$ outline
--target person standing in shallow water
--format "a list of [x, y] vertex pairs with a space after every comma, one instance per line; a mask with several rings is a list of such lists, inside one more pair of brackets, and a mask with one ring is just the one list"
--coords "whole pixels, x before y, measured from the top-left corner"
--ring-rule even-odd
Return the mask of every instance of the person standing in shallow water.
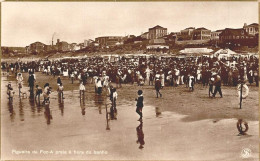
[[134, 99], [137, 101], [136, 107], [137, 105], [136, 112], [137, 113], [138, 113], [140, 117], [138, 120], [138, 121], [142, 121], [142, 117], [143, 117], [142, 113], [143, 105], [143, 101], [144, 99], [142, 93], [143, 95], [143, 91], [142, 90], [138, 90], [137, 94], [138, 92], [138, 98]]
[[161, 82], [159, 78], [156, 78], [155, 83], [155, 85], [156, 95], [158, 99], [158, 95], [159, 93], [161, 98], [162, 96], [162, 94], [160, 92], [161, 86]]

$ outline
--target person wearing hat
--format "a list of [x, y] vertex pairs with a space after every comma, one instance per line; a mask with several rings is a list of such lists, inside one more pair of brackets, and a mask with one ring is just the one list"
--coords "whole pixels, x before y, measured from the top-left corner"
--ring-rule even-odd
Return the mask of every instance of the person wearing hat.
[[138, 92], [138, 98], [134, 99], [137, 101], [136, 108], [137, 106], [136, 111], [136, 113], [138, 113], [140, 117], [138, 120], [138, 121], [142, 121], [143, 114], [142, 116], [143, 101], [144, 99], [142, 93], [143, 95], [143, 91], [142, 90], [138, 90], [137, 94]]
[[34, 86], [35, 78], [33, 74], [31, 72], [29, 75], [28, 82], [30, 89], [30, 98], [33, 98], [34, 92]]
[[98, 78], [97, 81], [96, 85], [97, 87], [97, 92], [100, 96], [102, 92], [102, 83], [100, 78]]
[[195, 77], [191, 74], [189, 74], [189, 89], [190, 91], [194, 91]]
[[16, 77], [18, 83], [19, 93], [19, 97], [22, 92], [21, 91], [22, 85], [23, 77], [21, 73], [18, 73], [17, 75], [17, 79]]
[[62, 83], [60, 83], [57, 90], [60, 98], [63, 99], [64, 99], [63, 93], [64, 87]]
[[71, 82], [73, 85], [74, 78], [75, 76], [73, 71], [70, 76], [71, 78]]
[[213, 85], [215, 85], [215, 87], [214, 92], [212, 97], [216, 97], [215, 96], [218, 91], [222, 99], [223, 95], [222, 97], [221, 84], [221, 77], [216, 73], [211, 74], [213, 75], [214, 79]]
[[158, 99], [158, 95], [159, 93], [161, 98], [162, 96], [162, 94], [160, 92], [161, 86], [161, 82], [159, 78], [157, 77], [156, 76], [155, 85], [156, 95]]
[[149, 80], [149, 85], [152, 85], [153, 87], [154, 75], [154, 71], [152, 70], [150, 71]]
[[80, 96], [80, 100], [84, 100], [85, 96], [85, 87], [83, 81], [81, 81], [79, 86]]
[[208, 92], [210, 98], [212, 93], [213, 95], [213, 88], [214, 76], [212, 75], [209, 79], [209, 91]]
[[[42, 94], [42, 88], [38, 85], [36, 85], [36, 92], [35, 99], [36, 101], [38, 97], [38, 102], [40, 99], [40, 94]], [[39, 101], [39, 103], [40, 103], [40, 102]]]
[[44, 98], [43, 104], [45, 104], [49, 102], [49, 96], [51, 92], [51, 86], [50, 88], [49, 83], [46, 83], [44, 86], [43, 94]]

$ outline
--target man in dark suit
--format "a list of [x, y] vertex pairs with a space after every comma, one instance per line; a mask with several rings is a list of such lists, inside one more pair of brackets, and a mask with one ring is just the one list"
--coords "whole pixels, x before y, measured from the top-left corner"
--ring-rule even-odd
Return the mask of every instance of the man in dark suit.
[[33, 98], [34, 96], [33, 97], [34, 93], [34, 85], [35, 79], [33, 73], [30, 72], [29, 75], [28, 82], [30, 89], [30, 98]]
[[215, 96], [218, 91], [222, 99], [223, 95], [222, 97], [221, 84], [221, 78], [218, 74], [214, 73], [213, 76], [214, 76], [214, 80], [213, 84], [215, 85], [215, 89], [212, 97], [216, 97]]
[[156, 78], [155, 83], [155, 85], [156, 95], [158, 99], [158, 95], [159, 93], [161, 98], [162, 96], [162, 94], [160, 92], [161, 86], [161, 82], [159, 78]]
[[137, 113], [138, 113], [140, 117], [138, 121], [142, 121], [142, 115], [143, 117], [142, 113], [143, 103], [143, 98], [144, 100], [142, 93], [143, 93], [142, 90], [138, 90], [138, 98], [134, 100], [138, 101], [137, 102], [136, 107], [137, 105], [136, 112]]

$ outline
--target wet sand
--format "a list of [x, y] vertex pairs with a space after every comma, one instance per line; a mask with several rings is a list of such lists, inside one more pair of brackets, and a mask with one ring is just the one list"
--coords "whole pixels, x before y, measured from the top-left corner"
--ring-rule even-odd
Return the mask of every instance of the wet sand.
[[[137, 86], [137, 84], [132, 85], [128, 84], [122, 84], [123, 87], [117, 89], [118, 95], [119, 93], [118, 103], [123, 104], [126, 102], [130, 102], [134, 104], [138, 89], [142, 89], [145, 100], [145, 104], [150, 105], [157, 107], [160, 107], [162, 111], [172, 111], [180, 114], [189, 115], [182, 120], [185, 121], [191, 121], [207, 119], [217, 119], [215, 120], [226, 118], [241, 118], [252, 121], [258, 121], [259, 114], [255, 111], [258, 111], [258, 105], [259, 99], [258, 92], [258, 88], [253, 84], [248, 88], [250, 89], [249, 96], [245, 99], [243, 99], [242, 109], [239, 109], [239, 101], [237, 93], [237, 87], [223, 86], [222, 87], [223, 98], [220, 98], [219, 94], [216, 95], [216, 98], [209, 98], [208, 93], [208, 87], [204, 87], [200, 84], [195, 84], [195, 90], [191, 92], [183, 85], [176, 87], [166, 87], [161, 90], [163, 97], [161, 98], [157, 98], [155, 93], [154, 86]], [[56, 81], [58, 77], [48, 76], [44, 75], [40, 73], [37, 73], [37, 79], [36, 83], [42, 87], [43, 87], [46, 82], [49, 82], [54, 91], [58, 88]], [[64, 87], [65, 91], [79, 90], [79, 81], [74, 79], [74, 84], [71, 84], [71, 80], [66, 77], [61, 77]], [[88, 83], [85, 89], [89, 92], [94, 92], [94, 85], [89, 83]], [[24, 80], [28, 80], [28, 74], [24, 74]], [[10, 80], [14, 80], [14, 78], [10, 78]], [[113, 85], [115, 88], [116, 86], [114, 83]], [[54, 98], [56, 97], [54, 94]]]
[[[106, 122], [105, 107], [106, 102], [109, 102], [104, 91], [102, 96], [95, 96], [93, 84], [87, 84], [87, 89], [85, 102], [85, 106], [79, 103], [78, 81], [68, 87], [69, 79], [62, 79], [65, 89], [64, 94], [65, 98], [63, 103], [59, 103], [56, 91], [57, 87], [55, 78], [37, 73], [37, 84], [43, 87], [44, 83], [49, 82], [53, 88], [49, 112], [52, 116], [52, 120], [48, 118], [46, 109], [42, 106], [38, 106], [35, 102], [30, 102], [29, 99], [19, 99], [16, 92], [15, 98], [12, 106], [9, 105], [5, 96], [6, 91], [5, 84], [9, 81], [15, 80], [11, 77], [6, 81], [6, 77], [2, 77], [1, 93], [2, 99], [1, 103], [2, 139], [2, 159], [6, 160], [11, 159], [59, 159], [66, 160], [70, 159], [89, 160], [112, 159], [145, 160], [258, 160], [259, 156], [258, 130], [259, 125], [258, 118], [258, 87], [251, 86], [248, 98], [244, 100], [242, 109], [239, 109], [236, 88], [232, 87], [222, 87], [224, 98], [208, 98], [207, 93], [208, 89], [196, 84], [194, 92], [190, 92], [184, 86], [176, 87], [166, 87], [162, 90], [163, 98], [156, 98], [153, 86], [122, 85], [124, 87], [116, 89], [119, 95], [117, 103], [118, 113], [118, 120], [111, 120], [109, 124], [110, 130], [106, 130], [107, 126]], [[138, 116], [135, 112], [135, 100], [137, 89], [143, 89], [144, 93], [144, 118], [142, 126], [137, 120]], [[237, 136], [238, 132], [236, 126], [237, 118], [242, 118], [249, 122], [249, 128], [248, 135], [242, 136]], [[241, 151], [245, 148], [249, 148], [252, 153], [248, 159], [241, 157]], [[31, 154], [16, 154], [15, 151], [21, 151], [28, 150]], [[156, 115], [156, 108], [162, 112], [161, 115]], [[144, 142], [143, 148], [140, 149], [140, 143]], [[55, 153], [46, 155], [46, 151]], [[24, 91], [29, 90], [24, 84]], [[32, 154], [34, 150], [38, 152], [37, 154]], [[16, 85], [13, 83], [14, 89], [17, 89]], [[85, 108], [85, 115], [81, 114]], [[24, 74], [25, 80], [29, 77]]]

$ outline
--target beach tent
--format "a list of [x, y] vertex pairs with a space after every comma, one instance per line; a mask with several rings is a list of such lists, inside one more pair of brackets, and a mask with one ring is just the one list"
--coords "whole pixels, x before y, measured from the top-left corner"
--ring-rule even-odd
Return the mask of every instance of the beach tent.
[[229, 49], [222, 49], [218, 50], [218, 51], [214, 53], [214, 57], [217, 57], [219, 59], [223, 58], [227, 58], [237, 55], [237, 53]]
[[208, 55], [209, 57], [213, 57], [213, 53], [212, 55], [213, 50], [212, 49], [204, 48], [186, 48], [184, 49], [179, 51], [179, 55], [178, 58], [181, 54], [182, 58], [184, 55], [184, 57], [195, 56], [203, 56]]
[[182, 54], [196, 54], [194, 55], [199, 54], [209, 54], [214, 51], [212, 49], [204, 48], [185, 48], [185, 49], [178, 51]]

